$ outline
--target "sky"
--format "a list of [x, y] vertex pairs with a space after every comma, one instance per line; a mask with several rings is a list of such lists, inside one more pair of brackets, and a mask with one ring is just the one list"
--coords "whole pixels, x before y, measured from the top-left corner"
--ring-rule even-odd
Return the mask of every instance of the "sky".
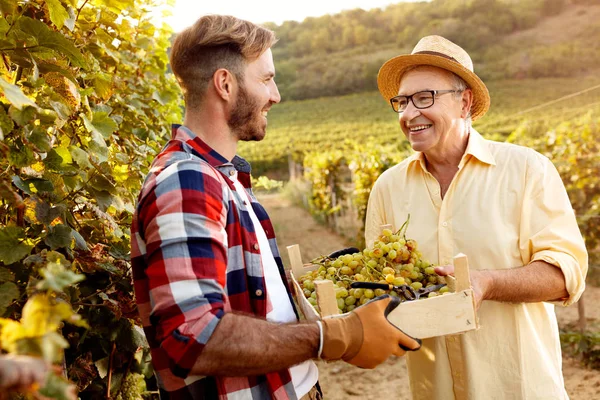
[[164, 21], [168, 24], [177, 32], [191, 25], [201, 16], [207, 14], [224, 14], [231, 15], [257, 23], [272, 22], [279, 24], [287, 20], [301, 21], [310, 16], [316, 17], [328, 14], [335, 14], [345, 10], [360, 8], [367, 10], [375, 8], [382, 8], [391, 4], [400, 2], [403, 0], [286, 0], [182, 0], [176, 0], [173, 16], [164, 18]]

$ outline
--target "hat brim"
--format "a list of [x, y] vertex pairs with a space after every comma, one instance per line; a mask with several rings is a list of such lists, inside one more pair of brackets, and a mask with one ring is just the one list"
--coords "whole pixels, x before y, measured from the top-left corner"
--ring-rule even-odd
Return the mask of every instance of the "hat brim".
[[427, 65], [441, 68], [453, 72], [465, 81], [473, 93], [473, 103], [471, 109], [471, 117], [473, 121], [481, 117], [488, 111], [490, 104], [490, 98], [488, 89], [481, 79], [471, 71], [452, 59], [429, 54], [414, 54], [410, 55], [403, 55], [395, 57], [387, 61], [380, 69], [377, 78], [378, 87], [381, 94], [387, 101], [398, 94], [401, 79], [406, 70], [411, 67], [419, 65]]

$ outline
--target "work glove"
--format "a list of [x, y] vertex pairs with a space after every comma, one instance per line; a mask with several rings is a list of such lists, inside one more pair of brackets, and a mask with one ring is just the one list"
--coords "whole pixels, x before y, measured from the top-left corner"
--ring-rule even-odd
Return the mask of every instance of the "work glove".
[[355, 309], [351, 312], [338, 317], [324, 318], [322, 322], [323, 330], [323, 341], [321, 358], [327, 360], [343, 360], [358, 367], [371, 369], [383, 362], [391, 355], [402, 356], [405, 352], [418, 350], [421, 346], [421, 341], [409, 336], [388, 321], [387, 315], [400, 304], [400, 299], [383, 294], [366, 304]]
[[350, 254], [360, 253], [361, 251], [357, 248], [353, 247], [350, 247], [332, 252], [328, 257], [334, 259], [332, 258], [337, 258], [343, 255]]

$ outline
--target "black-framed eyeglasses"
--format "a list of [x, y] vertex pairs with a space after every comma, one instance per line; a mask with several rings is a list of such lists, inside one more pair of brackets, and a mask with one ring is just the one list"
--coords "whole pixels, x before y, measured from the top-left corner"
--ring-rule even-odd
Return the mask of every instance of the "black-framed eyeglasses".
[[462, 91], [458, 90], [426, 90], [424, 91], [420, 91], [408, 96], [404, 95], [396, 96], [390, 99], [390, 103], [393, 109], [396, 113], [401, 113], [405, 111], [410, 101], [412, 101], [413, 105], [418, 109], [425, 109], [434, 105], [435, 99], [436, 96], [449, 93], [458, 93]]

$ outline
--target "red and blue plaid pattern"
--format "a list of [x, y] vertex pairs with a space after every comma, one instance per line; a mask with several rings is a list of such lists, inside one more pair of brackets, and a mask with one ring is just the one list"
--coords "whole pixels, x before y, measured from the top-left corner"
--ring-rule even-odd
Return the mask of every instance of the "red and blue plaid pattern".
[[[157, 373], [163, 398], [178, 399], [295, 399], [296, 395], [288, 370], [252, 377], [199, 377], [188, 374], [225, 312], [235, 311], [252, 314], [264, 319], [270, 309], [256, 233], [247, 210], [251, 206], [266, 233], [283, 281], [291, 300], [291, 295], [275, 239], [273, 227], [264, 208], [256, 201], [250, 186], [250, 165], [237, 155], [230, 163], [184, 126], [174, 125], [172, 138], [154, 161], [141, 191], [132, 224], [132, 266], [137, 305], [152, 353], [153, 365]], [[236, 171], [249, 196], [237, 192], [229, 178]]]

